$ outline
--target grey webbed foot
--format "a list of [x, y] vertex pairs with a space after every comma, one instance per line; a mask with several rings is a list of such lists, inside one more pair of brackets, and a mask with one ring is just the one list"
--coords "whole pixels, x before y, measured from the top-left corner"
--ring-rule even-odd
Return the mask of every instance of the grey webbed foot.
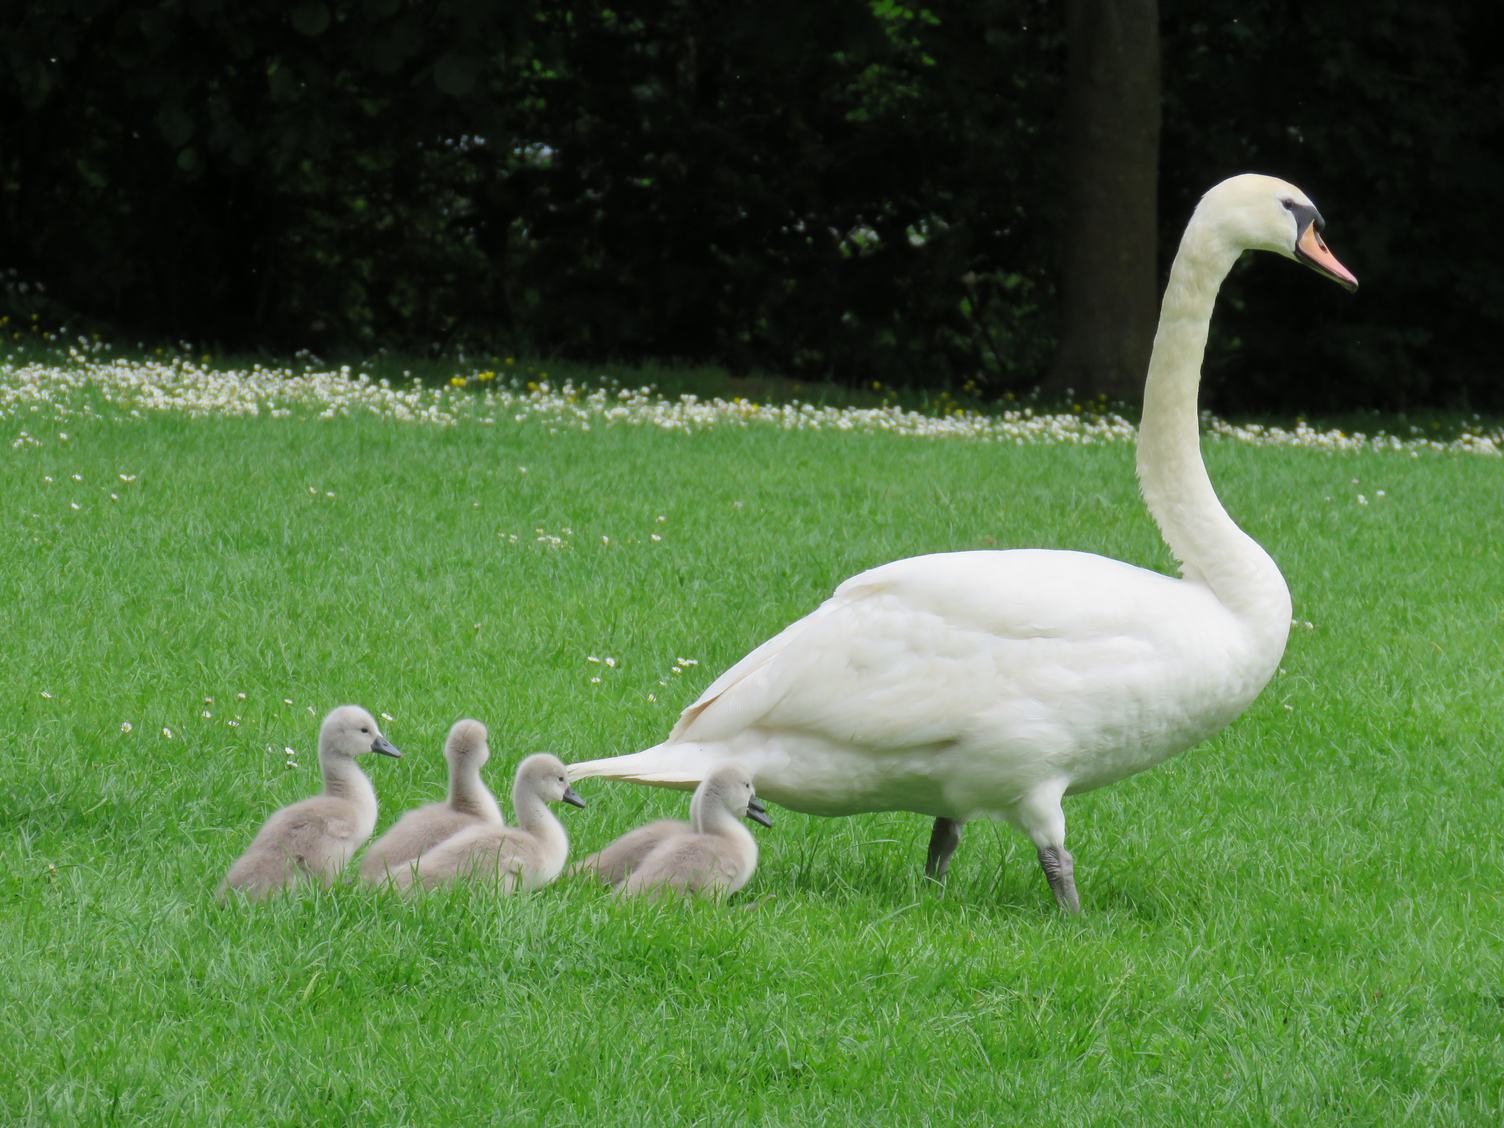
[[947, 872], [951, 857], [960, 842], [963, 822], [941, 817], [935, 820], [929, 845], [925, 871], [926, 877], [939, 881], [943, 881]]
[[1045, 847], [1038, 850], [1039, 861], [1060, 908], [1066, 913], [1074, 915], [1081, 913], [1080, 904], [1074, 880], [1073, 856], [1062, 847]]

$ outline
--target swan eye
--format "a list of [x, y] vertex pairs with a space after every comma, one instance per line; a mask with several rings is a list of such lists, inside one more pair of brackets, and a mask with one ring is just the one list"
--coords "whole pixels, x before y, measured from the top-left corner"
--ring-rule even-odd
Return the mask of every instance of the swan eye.
[[1291, 199], [1282, 199], [1281, 204], [1285, 209], [1293, 212], [1296, 206], [1295, 202]]
[[369, 735], [369, 729], [363, 726], [360, 731], [363, 734]]

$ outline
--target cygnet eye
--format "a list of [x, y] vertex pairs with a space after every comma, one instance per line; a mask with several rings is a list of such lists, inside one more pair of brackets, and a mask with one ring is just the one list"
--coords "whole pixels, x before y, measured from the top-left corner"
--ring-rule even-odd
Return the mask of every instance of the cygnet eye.
[[360, 733], [369, 735], [369, 728], [365, 727], [360, 728]]

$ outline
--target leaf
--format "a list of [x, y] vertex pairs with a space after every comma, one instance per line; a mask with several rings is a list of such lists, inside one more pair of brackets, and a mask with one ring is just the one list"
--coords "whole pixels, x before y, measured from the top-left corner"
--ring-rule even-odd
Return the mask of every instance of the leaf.
[[194, 131], [194, 120], [181, 105], [175, 103], [163, 107], [156, 115], [155, 121], [159, 131], [166, 142], [175, 149], [184, 146], [192, 136]]
[[476, 85], [479, 67], [476, 60], [472, 57], [451, 52], [444, 55], [436, 63], [434, 69], [434, 83], [440, 91], [454, 97], [462, 97], [471, 93]]
[[302, 34], [310, 38], [320, 36], [331, 24], [331, 13], [324, 3], [313, 0], [313, 2], [299, 4], [291, 10], [290, 17], [294, 28]]

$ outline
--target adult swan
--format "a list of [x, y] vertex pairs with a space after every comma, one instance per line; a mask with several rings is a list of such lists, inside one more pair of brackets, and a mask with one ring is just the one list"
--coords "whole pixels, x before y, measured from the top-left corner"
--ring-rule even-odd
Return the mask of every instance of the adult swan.
[[682, 715], [666, 741], [642, 752], [572, 765], [571, 774], [691, 789], [719, 764], [737, 760], [751, 772], [758, 794], [799, 811], [826, 816], [901, 809], [936, 817], [926, 872], [941, 878], [968, 819], [1005, 819], [1030, 837], [1060, 908], [1080, 911], [1061, 800], [1144, 770], [1220, 731], [1251, 703], [1278, 667], [1292, 619], [1288, 589], [1271, 557], [1230, 519], [1212, 489], [1199, 449], [1197, 391], [1210, 318], [1220, 285], [1244, 249], [1267, 250], [1297, 260], [1354, 291], [1358, 282], [1323, 244], [1323, 220], [1304, 192], [1275, 178], [1249, 174], [1228, 179], [1205, 194], [1187, 226], [1170, 273], [1146, 381], [1137, 463], [1143, 497], [1183, 572], [1179, 579], [1092, 554], [1045, 550], [965, 551], [903, 559], [849, 578], [828, 600], [725, 671]]

